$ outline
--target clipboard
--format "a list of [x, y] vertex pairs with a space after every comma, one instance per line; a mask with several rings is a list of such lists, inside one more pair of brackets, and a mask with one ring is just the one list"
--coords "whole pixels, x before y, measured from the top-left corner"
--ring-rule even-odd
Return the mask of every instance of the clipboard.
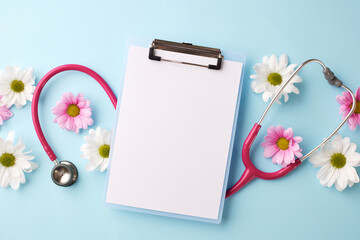
[[230, 53], [214, 48], [198, 46], [187, 43], [179, 43], [155, 39], [154, 41], [130, 39], [127, 45], [127, 60], [123, 70], [122, 83], [117, 108], [117, 115], [112, 140], [109, 165], [107, 173], [105, 204], [120, 209], [165, 216], [214, 223], [221, 222], [229, 171], [240, 104], [242, 83], [245, 61], [245, 55]]

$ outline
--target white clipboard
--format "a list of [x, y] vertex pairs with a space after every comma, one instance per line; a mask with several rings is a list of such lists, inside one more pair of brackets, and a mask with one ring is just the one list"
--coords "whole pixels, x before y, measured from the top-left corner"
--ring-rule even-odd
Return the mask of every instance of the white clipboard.
[[127, 60], [124, 70], [122, 92], [117, 105], [117, 118], [113, 134], [108, 172], [105, 202], [109, 205], [122, 209], [180, 218], [217, 223], [221, 221], [239, 107], [245, 60], [245, 56], [222, 52], [218, 49], [201, 47], [188, 44], [156, 40], [152, 42], [131, 40], [128, 45]]

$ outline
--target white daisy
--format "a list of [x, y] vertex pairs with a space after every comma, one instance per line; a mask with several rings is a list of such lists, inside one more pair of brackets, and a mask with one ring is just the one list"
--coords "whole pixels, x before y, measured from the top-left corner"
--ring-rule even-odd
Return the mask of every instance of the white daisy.
[[347, 186], [352, 187], [354, 183], [359, 183], [359, 177], [354, 167], [358, 166], [360, 162], [360, 153], [355, 152], [357, 147], [356, 144], [350, 142], [350, 139], [347, 137], [343, 139], [340, 134], [336, 134], [334, 138], [331, 142], [326, 143], [318, 152], [309, 159], [310, 162], [314, 164], [314, 167], [321, 167], [316, 177], [320, 180], [320, 183], [324, 186], [331, 187], [335, 183], [336, 190], [340, 191], [344, 190]]
[[17, 144], [13, 145], [15, 133], [12, 130], [8, 135], [6, 139], [0, 138], [0, 186], [4, 188], [8, 187], [9, 185], [15, 190], [19, 189], [20, 183], [24, 184], [26, 182], [24, 172], [30, 173], [30, 172], [38, 167], [38, 165], [30, 160], [34, 160], [34, 156], [28, 155], [31, 151], [23, 152], [26, 146], [21, 142], [21, 137]]
[[0, 73], [0, 94], [2, 97], [0, 101], [0, 106], [6, 105], [9, 109], [14, 103], [18, 109], [25, 105], [27, 101], [32, 101], [33, 93], [35, 89], [35, 78], [33, 75], [33, 69], [29, 68], [22, 70], [17, 66], [7, 66], [5, 71]]
[[89, 136], [85, 136], [84, 139], [86, 143], [82, 145], [80, 149], [83, 153], [82, 158], [89, 160], [89, 161], [86, 167], [86, 171], [92, 171], [98, 169], [101, 173], [107, 169], [110, 149], [111, 136], [111, 132], [107, 131], [107, 130], [97, 126], [96, 130], [92, 129], [89, 130]]
[[[251, 75], [250, 78], [255, 80], [251, 84], [252, 90], [256, 93], [262, 93], [262, 97], [265, 102], [274, 97], [279, 89], [280, 89], [293, 72], [297, 64], [290, 64], [288, 67], [288, 57], [285, 55], [281, 55], [278, 61], [275, 55], [271, 55], [271, 57], [265, 56], [263, 58], [263, 63], [256, 64], [253, 68], [257, 74], [255, 75]], [[299, 89], [292, 84], [302, 82], [302, 79], [296, 74], [292, 79], [287, 85], [279, 96], [276, 100], [277, 103], [281, 104], [279, 100], [284, 96], [284, 101], [287, 102], [289, 98], [288, 94], [292, 92], [299, 94]]]

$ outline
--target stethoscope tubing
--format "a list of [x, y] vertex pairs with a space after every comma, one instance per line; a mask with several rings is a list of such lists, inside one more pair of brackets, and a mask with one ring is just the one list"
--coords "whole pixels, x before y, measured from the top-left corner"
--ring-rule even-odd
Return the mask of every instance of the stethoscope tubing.
[[[293, 72], [289, 78], [284, 84], [278, 91], [265, 110], [260, 119], [254, 126], [244, 142], [242, 150], [242, 160], [244, 164], [245, 169], [241, 177], [226, 193], [226, 198], [231, 196], [240, 190], [248, 183], [252, 180], [256, 178], [267, 180], [272, 180], [277, 179], [286, 175], [292, 171], [296, 168], [307, 158], [316, 152], [316, 151], [333, 137], [352, 115], [355, 110], [356, 104], [354, 104], [356, 101], [355, 97], [352, 91], [333, 75], [329, 68], [327, 68], [323, 62], [317, 59], [309, 59], [302, 64]], [[312, 62], [316, 62], [320, 64], [323, 68], [323, 72], [326, 79], [330, 82], [328, 83], [337, 87], [341, 87], [348, 91], [351, 94], [353, 102], [352, 108], [348, 115], [347, 115], [332, 133], [316, 147], [308, 153], [301, 158], [295, 160], [295, 162], [275, 172], [267, 173], [269, 172], [264, 172], [255, 167], [252, 162], [250, 157], [250, 153], [251, 147], [261, 128], [261, 124], [268, 112], [271, 107], [281, 93], [294, 76], [306, 65]], [[329, 73], [331, 76], [327, 76]]]
[[51, 161], [57, 162], [57, 157], [56, 155], [48, 143], [43, 133], [40, 123], [38, 113], [38, 104], [41, 92], [48, 81], [53, 77], [58, 74], [62, 72], [69, 71], [77, 71], [82, 72], [90, 76], [96, 80], [101, 86], [105, 91], [114, 107], [116, 109], [117, 99], [115, 95], [110, 87], [102, 77], [94, 71], [84, 66], [75, 64], [65, 64], [67, 65], [62, 65], [55, 68], [48, 72], [38, 83], [33, 95], [31, 110], [32, 108], [32, 118], [36, 133], [45, 151], [49, 157]]

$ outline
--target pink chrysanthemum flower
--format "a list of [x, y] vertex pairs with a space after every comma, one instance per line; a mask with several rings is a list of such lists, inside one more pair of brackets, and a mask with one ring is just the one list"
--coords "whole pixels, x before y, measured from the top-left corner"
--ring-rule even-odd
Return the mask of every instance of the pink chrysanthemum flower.
[[[6, 106], [5, 104], [4, 106], [0, 106], [0, 125], [3, 125], [3, 122], [7, 120], [11, 117], [13, 116], [13, 114], [11, 110], [7, 107]], [[0, 100], [2, 97], [3, 96], [0, 96]]]
[[[352, 107], [353, 103], [352, 98], [350, 93], [346, 91], [347, 92], [343, 92], [343, 95], [340, 95], [336, 96], [336, 99], [339, 104], [341, 104], [340, 108], [340, 114], [342, 114], [342, 119], [344, 119], [349, 113]], [[358, 124], [359, 126], [360, 124], [360, 87], [359, 87], [356, 92], [356, 104], [355, 111], [351, 117], [349, 118], [347, 122], [351, 130], [355, 130]]]
[[70, 92], [68, 93], [64, 93], [62, 97], [60, 102], [57, 100], [56, 106], [51, 109], [56, 116], [54, 120], [60, 127], [69, 131], [74, 131], [79, 134], [79, 129], [88, 129], [86, 128], [94, 123], [91, 117], [92, 113], [91, 112], [90, 101], [85, 99], [83, 93], [79, 93], [76, 97]]
[[272, 162], [275, 163], [280, 164], [284, 167], [291, 163], [295, 163], [295, 156], [298, 158], [302, 157], [302, 149], [300, 148], [298, 143], [302, 142], [302, 137], [294, 137], [293, 129], [291, 128], [285, 129], [281, 126], [273, 127], [275, 126], [270, 126], [267, 130], [267, 136], [265, 136], [265, 140], [261, 145], [264, 149], [264, 157], [268, 158], [272, 158]]

